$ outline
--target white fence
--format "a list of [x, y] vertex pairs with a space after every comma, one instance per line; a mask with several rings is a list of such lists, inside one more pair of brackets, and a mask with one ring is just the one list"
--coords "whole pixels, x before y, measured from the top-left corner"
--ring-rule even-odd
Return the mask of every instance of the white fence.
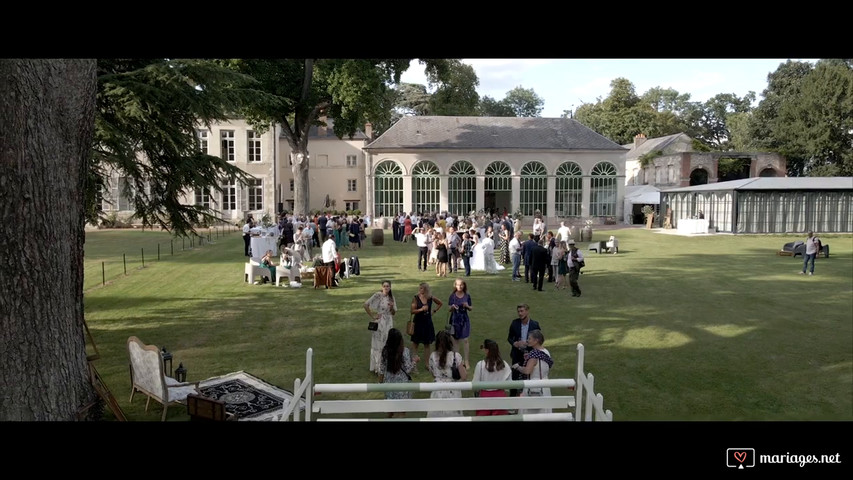
[[[313, 378], [313, 351], [310, 347], [306, 353], [306, 380], [295, 379], [293, 399], [305, 398], [304, 421], [419, 421], [536, 421], [540, 420], [589, 421], [612, 421], [612, 411], [603, 409], [603, 395], [594, 393], [594, 376], [583, 372], [584, 346], [578, 343], [577, 379], [524, 380], [496, 382], [431, 382], [383, 384], [379, 383], [360, 383], [316, 384]], [[421, 398], [396, 400], [383, 398], [373, 399], [317, 400], [316, 395], [324, 393], [355, 393], [401, 391], [413, 391], [428, 392], [443, 390], [476, 391], [483, 389], [521, 389], [527, 387], [567, 388], [573, 395], [505, 397]], [[456, 410], [468, 411], [501, 409], [512, 410], [542, 409], [569, 410], [564, 412], [523, 414], [496, 416], [431, 417], [419, 418], [369, 418], [364, 414], [407, 412], [422, 412]], [[279, 418], [283, 421], [302, 421], [298, 400], [284, 404], [284, 413]]]

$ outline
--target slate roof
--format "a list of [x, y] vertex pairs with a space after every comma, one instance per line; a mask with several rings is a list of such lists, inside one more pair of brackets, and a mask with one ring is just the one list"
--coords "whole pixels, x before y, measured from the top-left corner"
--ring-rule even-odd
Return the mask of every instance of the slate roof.
[[626, 154], [626, 159], [632, 160], [652, 151], [659, 150], [666, 155], [677, 153], [682, 153], [677, 151], [667, 151], [668, 147], [673, 146], [682, 137], [690, 141], [690, 137], [683, 133], [679, 133], [666, 136], [646, 139], [639, 147], [635, 148], [633, 142], [624, 146], [631, 150]]
[[728, 190], [750, 191], [755, 190], [853, 190], [853, 177], [754, 177], [750, 178], [685, 187], [680, 187], [661, 189], [662, 193], [715, 191]]
[[[327, 126], [325, 135], [321, 136], [320, 133], [320, 127], [315, 125], [310, 127], [308, 134], [309, 139], [313, 138], [316, 139], [324, 138], [331, 139], [337, 139], [334, 129], [334, 119], [327, 117], [326, 122]], [[364, 132], [360, 129], [357, 129], [352, 138], [352, 140], [367, 140], [368, 138]], [[351, 140], [344, 133], [342, 139], [347, 140]]]
[[369, 151], [412, 149], [504, 149], [527, 150], [593, 150], [626, 151], [624, 147], [604, 137], [573, 119], [528, 117], [475, 117], [453, 116], [409, 116], [402, 118], [378, 138], [364, 148]]

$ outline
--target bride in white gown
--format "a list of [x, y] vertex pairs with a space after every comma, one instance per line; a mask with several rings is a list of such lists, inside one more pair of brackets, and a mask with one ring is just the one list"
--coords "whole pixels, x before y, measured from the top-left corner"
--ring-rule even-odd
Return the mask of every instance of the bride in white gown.
[[471, 271], [484, 271], [487, 273], [495, 274], [500, 270], [506, 269], [503, 265], [498, 265], [494, 256], [494, 243], [489, 237], [475, 240], [476, 242], [473, 248], [473, 255], [470, 261]]

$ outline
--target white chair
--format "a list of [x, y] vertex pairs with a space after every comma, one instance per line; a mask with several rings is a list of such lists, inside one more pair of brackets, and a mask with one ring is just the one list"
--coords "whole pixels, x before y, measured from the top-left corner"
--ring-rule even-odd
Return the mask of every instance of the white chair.
[[157, 346], [144, 344], [136, 336], [130, 336], [127, 341], [132, 387], [130, 399], [131, 404], [135, 393], [139, 391], [148, 397], [145, 408], [147, 413], [151, 398], [163, 405], [162, 421], [166, 420], [167, 408], [171, 405], [185, 405], [187, 396], [191, 394], [198, 394], [198, 382], [179, 382], [173, 378], [165, 375], [165, 371], [160, 350]]
[[616, 254], [617, 252], [618, 254], [618, 240], [614, 237], [616, 236], [610, 236], [609, 241], [607, 241], [605, 245], [608, 252]]
[[245, 282], [249, 283], [253, 283], [255, 277], [260, 276], [269, 276], [269, 269], [260, 265], [261, 264], [252, 257], [245, 265], [244, 272], [244, 276]]

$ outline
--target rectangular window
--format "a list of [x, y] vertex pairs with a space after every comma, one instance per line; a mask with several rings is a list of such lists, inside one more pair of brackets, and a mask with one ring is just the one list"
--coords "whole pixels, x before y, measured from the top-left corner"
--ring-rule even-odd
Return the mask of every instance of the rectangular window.
[[222, 209], [227, 211], [228, 210], [237, 210], [236, 197], [236, 193], [237, 189], [236, 184], [232, 183], [233, 184], [226, 184], [222, 185]]
[[227, 161], [232, 162], [236, 161], [235, 146], [235, 138], [234, 131], [228, 130], [222, 130], [221, 133], [221, 158]]
[[200, 151], [205, 154], [209, 153], [209, 144], [208, 140], [209, 140], [208, 136], [209, 132], [206, 130], [198, 130], [198, 138]]
[[261, 162], [261, 141], [260, 136], [255, 132], [250, 129], [247, 133], [247, 137], [248, 153], [247, 157], [249, 162]]
[[359, 201], [347, 201], [345, 202], [346, 206], [346, 210], [349, 211], [355, 210], [359, 210]]
[[295, 183], [294, 179], [290, 179], [289, 182], [289, 190], [292, 192], [294, 192], [294, 187]]
[[348, 179], [347, 182], [347, 191], [350, 192], [356, 192], [357, 190], [357, 180], [355, 179]]
[[346, 158], [346, 166], [349, 167], [357, 167], [357, 156], [355, 155], [347, 155]]
[[195, 188], [195, 205], [202, 206], [206, 208], [210, 208], [210, 190], [205, 188]]
[[263, 210], [263, 190], [262, 179], [250, 179], [248, 185], [248, 208], [250, 211]]

